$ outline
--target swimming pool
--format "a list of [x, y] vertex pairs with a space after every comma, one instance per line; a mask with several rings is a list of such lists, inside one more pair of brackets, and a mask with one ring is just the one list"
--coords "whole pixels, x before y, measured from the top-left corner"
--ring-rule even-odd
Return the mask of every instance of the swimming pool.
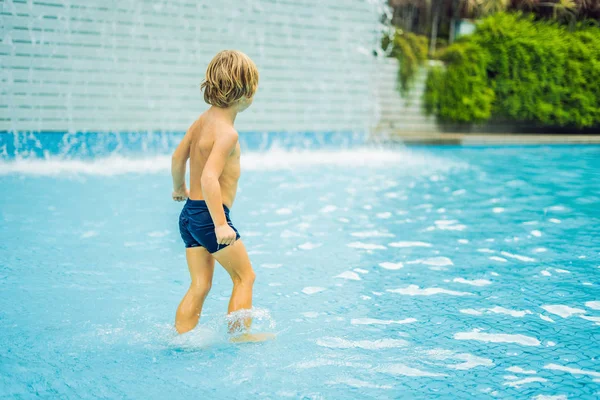
[[82, 157], [15, 160], [6, 156], [0, 167], [0, 394], [9, 398], [167, 398], [238, 399], [537, 398], [591, 399], [600, 397], [600, 212], [600, 147], [579, 146], [369, 148], [353, 146], [296, 151], [272, 145], [272, 150], [245, 152], [239, 193], [231, 215], [247, 246], [257, 275], [255, 294], [255, 329], [278, 332], [276, 341], [236, 346], [227, 342], [225, 315], [231, 283], [225, 272], [218, 268], [199, 328], [178, 338], [172, 327], [175, 310], [189, 283], [182, 242], [177, 232], [177, 217], [182, 205], [171, 200], [168, 155], [154, 154], [150, 157], [88, 154]]

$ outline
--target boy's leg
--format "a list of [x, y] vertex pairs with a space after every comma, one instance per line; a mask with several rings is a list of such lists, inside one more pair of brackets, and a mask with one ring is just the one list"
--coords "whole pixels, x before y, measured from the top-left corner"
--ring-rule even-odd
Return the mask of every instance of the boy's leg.
[[[228, 246], [214, 253], [213, 256], [228, 272], [233, 282], [233, 288], [228, 310], [228, 314], [243, 309], [250, 309], [252, 306], [252, 292], [255, 276], [245, 246], [241, 240], [237, 240], [234, 244]], [[250, 328], [251, 318], [247, 318], [244, 322], [246, 328]], [[239, 326], [234, 323], [229, 329], [236, 330]]]
[[178, 333], [184, 333], [190, 331], [197, 325], [204, 301], [211, 287], [214, 270], [214, 258], [204, 247], [193, 247], [191, 248], [186, 248], [186, 257], [191, 278], [191, 283], [187, 293], [182, 300], [177, 310], [176, 315], [175, 327]]

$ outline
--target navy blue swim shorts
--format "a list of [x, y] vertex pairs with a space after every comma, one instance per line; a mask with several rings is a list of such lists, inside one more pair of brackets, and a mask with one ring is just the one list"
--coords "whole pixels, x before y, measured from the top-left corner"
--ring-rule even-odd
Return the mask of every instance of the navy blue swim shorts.
[[[228, 246], [226, 245], [217, 243], [215, 232], [215, 228], [205, 200], [194, 200], [188, 199], [185, 204], [180, 215], [179, 222], [179, 227], [181, 236], [185, 244], [186, 248], [196, 247], [200, 246], [206, 248], [211, 254]], [[240, 238], [238, 231], [232, 224], [229, 215], [229, 208], [224, 205], [223, 206], [228, 225], [236, 232], [236, 240]]]

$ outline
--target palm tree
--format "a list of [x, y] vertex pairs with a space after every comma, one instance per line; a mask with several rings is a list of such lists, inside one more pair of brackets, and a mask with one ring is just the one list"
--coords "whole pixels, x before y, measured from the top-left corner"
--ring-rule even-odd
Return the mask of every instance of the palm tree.
[[[450, 45], [454, 41], [455, 33], [455, 25], [461, 14], [473, 17], [479, 18], [506, 10], [511, 5], [511, 0], [451, 0], [451, 14], [449, 34], [449, 41]], [[535, 0], [527, 0], [531, 2]]]
[[506, 10], [510, 6], [511, 2], [510, 0], [461, 0], [462, 6], [465, 10], [467, 14], [476, 17], [482, 17]]

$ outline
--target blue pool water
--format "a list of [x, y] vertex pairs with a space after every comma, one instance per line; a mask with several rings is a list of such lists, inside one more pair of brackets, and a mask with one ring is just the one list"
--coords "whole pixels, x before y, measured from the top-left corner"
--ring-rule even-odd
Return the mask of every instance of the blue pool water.
[[0, 168], [0, 398], [80, 398], [321, 399], [456, 398], [593, 399], [600, 397], [600, 146], [357, 148], [293, 151], [285, 146], [243, 153], [243, 171], [238, 197], [230, 215], [246, 244], [257, 275], [255, 294], [255, 330], [277, 332], [276, 341], [238, 346], [227, 342], [225, 313], [231, 284], [224, 270], [218, 269], [198, 329], [179, 337], [172, 327], [175, 310], [190, 281], [176, 224], [182, 204], [170, 201], [169, 155], [111, 154], [62, 157], [45, 154], [38, 148], [22, 160], [5, 155]]

